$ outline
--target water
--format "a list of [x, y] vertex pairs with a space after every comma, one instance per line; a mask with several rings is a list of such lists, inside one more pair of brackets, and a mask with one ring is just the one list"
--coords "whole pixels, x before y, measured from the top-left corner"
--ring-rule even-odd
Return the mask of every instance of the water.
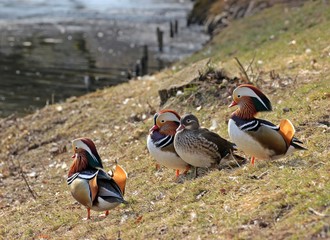
[[[96, 89], [117, 84], [127, 80], [129, 74], [134, 76], [135, 67], [142, 55], [142, 45], [148, 45], [149, 55], [149, 73], [158, 70], [172, 62], [184, 57], [201, 48], [203, 43], [208, 40], [208, 36], [202, 33], [200, 26], [186, 27], [186, 16], [193, 4], [187, 0], [183, 1], [173, 0], [164, 1], [156, 0], [59, 0], [55, 1], [41, 0], [0, 0], [0, 117], [4, 117], [14, 113], [21, 116], [50, 103], [62, 101], [71, 96], [77, 96]], [[156, 27], [164, 31], [164, 52], [159, 54], [156, 38]], [[169, 38], [169, 21], [179, 20], [179, 33], [173, 38]]]

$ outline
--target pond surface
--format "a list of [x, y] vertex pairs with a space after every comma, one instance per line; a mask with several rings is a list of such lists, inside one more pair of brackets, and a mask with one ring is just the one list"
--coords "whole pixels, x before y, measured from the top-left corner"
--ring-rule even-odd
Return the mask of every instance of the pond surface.
[[[201, 27], [195, 26], [186, 27], [186, 16], [192, 7], [192, 1], [172, 0], [165, 1], [155, 0], [61, 0], [54, 1], [41, 0], [0, 0], [0, 117], [4, 117], [14, 113], [20, 116], [24, 115], [48, 104], [62, 101], [71, 96], [78, 96], [93, 90], [127, 81], [129, 77], [134, 77], [144, 51], [143, 46], [148, 45], [148, 73], [157, 71], [172, 62], [184, 57], [201, 48], [209, 37], [203, 33]], [[164, 32], [164, 49], [161, 54], [158, 50], [156, 31], [157, 27]], [[170, 22], [178, 21], [178, 32], [172, 39], [169, 34]]]

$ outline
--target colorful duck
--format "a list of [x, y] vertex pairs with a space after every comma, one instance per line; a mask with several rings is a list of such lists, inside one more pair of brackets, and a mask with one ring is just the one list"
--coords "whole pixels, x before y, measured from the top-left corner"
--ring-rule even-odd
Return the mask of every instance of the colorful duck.
[[116, 164], [114, 171], [109, 171], [109, 173], [104, 171], [101, 159], [92, 140], [88, 138], [80, 138], [73, 140], [72, 144], [74, 153], [72, 157], [74, 160], [70, 168], [67, 181], [72, 195], [76, 200], [87, 208], [87, 219], [90, 219], [90, 210], [101, 211], [105, 211], [105, 216], [109, 215], [109, 210], [114, 208], [125, 201], [123, 197], [125, 190], [127, 175], [125, 171], [120, 165]]
[[154, 158], [158, 164], [165, 166], [172, 169], [176, 169], [176, 177], [178, 177], [181, 171], [185, 172], [189, 170], [189, 164], [182, 160], [176, 152], [173, 145], [174, 139], [175, 133], [176, 135], [176, 130], [180, 123], [180, 117], [178, 113], [172, 110], [166, 109], [159, 112], [154, 115], [154, 126], [150, 130], [149, 134], [147, 138], [147, 147], [150, 153]]
[[291, 153], [295, 150], [305, 150], [307, 149], [299, 145], [303, 143], [294, 137], [295, 131], [294, 127], [289, 119], [282, 120], [278, 127], [272, 123], [262, 119], [255, 118], [256, 114], [263, 111], [272, 111], [272, 107], [270, 101], [259, 89], [252, 85], [248, 84], [242, 84], [233, 91], [233, 101], [229, 107], [237, 105], [238, 109], [232, 114], [228, 124], [228, 130], [231, 140], [238, 146], [236, 147], [252, 157], [251, 162], [253, 166], [256, 158], [268, 160], [276, 159]]
[[[180, 121], [180, 125], [177, 129], [177, 132], [174, 139], [174, 146], [176, 151], [183, 160], [189, 164], [195, 167], [203, 167], [207, 168], [212, 167], [217, 167], [221, 160], [226, 157], [233, 154], [232, 153], [235, 149], [234, 144], [224, 139], [217, 134], [212, 132], [205, 128], [201, 128], [197, 117], [192, 114], [187, 114], [182, 117]], [[245, 158], [235, 155], [232, 155], [241, 160]]]

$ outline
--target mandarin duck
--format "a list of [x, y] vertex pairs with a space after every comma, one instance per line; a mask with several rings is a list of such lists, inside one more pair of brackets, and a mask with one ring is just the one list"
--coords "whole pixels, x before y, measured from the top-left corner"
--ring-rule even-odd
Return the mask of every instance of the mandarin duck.
[[295, 130], [290, 120], [286, 119], [282, 120], [281, 121], [278, 127], [272, 123], [262, 119], [255, 118], [256, 114], [263, 111], [272, 111], [272, 107], [270, 101], [259, 89], [252, 85], [248, 84], [244, 84], [237, 87], [233, 92], [233, 100], [229, 107], [237, 105], [238, 109], [232, 113], [231, 117], [228, 123], [228, 130], [231, 140], [236, 144], [238, 149], [251, 156], [251, 162], [253, 166], [256, 158], [267, 160], [276, 159], [286, 155], [296, 150], [305, 150], [307, 149], [299, 145], [303, 143], [294, 137]]
[[182, 160], [176, 152], [174, 148], [174, 137], [176, 133], [176, 130], [180, 123], [180, 117], [177, 112], [172, 110], [166, 109], [159, 112], [154, 115], [154, 126], [150, 130], [149, 134], [147, 138], [147, 147], [152, 157], [153, 156], [157, 163], [164, 166], [172, 169], [176, 169], [176, 176], [177, 178], [182, 170], [185, 174], [190, 168], [189, 164]]
[[179, 127], [177, 128], [177, 132], [174, 139], [174, 145], [175, 149], [181, 158], [186, 162], [195, 167], [202, 167], [206, 168], [213, 167], [217, 167], [222, 159], [228, 156], [232, 156], [238, 158], [240, 161], [245, 159], [241, 157], [231, 153], [235, 150], [235, 145], [219, 136], [217, 133], [212, 132], [205, 128], [201, 128], [197, 117], [192, 114], [186, 114], [181, 118]]
[[90, 210], [99, 211], [105, 211], [105, 216], [109, 215], [109, 210], [114, 208], [122, 203], [126, 203], [123, 197], [125, 190], [127, 175], [126, 171], [119, 165], [117, 163], [113, 171], [106, 172], [104, 171], [101, 159], [92, 140], [88, 138], [80, 138], [73, 140], [72, 144], [74, 153], [72, 157], [74, 159], [69, 171], [67, 180], [72, 196], [81, 204], [87, 208], [87, 219], [90, 219]]

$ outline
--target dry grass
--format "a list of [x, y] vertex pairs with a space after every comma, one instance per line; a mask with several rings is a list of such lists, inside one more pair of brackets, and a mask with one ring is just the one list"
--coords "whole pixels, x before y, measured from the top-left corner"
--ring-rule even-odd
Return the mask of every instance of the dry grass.
[[[162, 72], [149, 79], [134, 81], [77, 98], [72, 98], [62, 104], [52, 105], [22, 119], [11, 118], [0, 120], [1, 157], [0, 200], [0, 238], [7, 239], [117, 239], [120, 233], [121, 239], [283, 239], [313, 239], [330, 237], [330, 179], [329, 144], [330, 52], [328, 27], [330, 23], [329, 11], [319, 2], [313, 2], [284, 16], [292, 23], [292, 27], [275, 39], [260, 43], [258, 48], [248, 43], [252, 37], [249, 33], [259, 31], [256, 40], [269, 37], [269, 29], [263, 25], [265, 16], [276, 21], [282, 10], [278, 7], [234, 24], [202, 51], [180, 65], [185, 67], [184, 74], [169, 70]], [[290, 118], [297, 129], [297, 137], [303, 141], [309, 150], [296, 153], [286, 158], [272, 162], [257, 162], [256, 167], [247, 166], [231, 170], [212, 171], [204, 176], [178, 184], [173, 181], [174, 170], [165, 169], [155, 172], [153, 159], [149, 156], [146, 147], [146, 136], [152, 124], [152, 114], [159, 106], [158, 89], [168, 84], [181, 84], [180, 79], [189, 79], [190, 72], [195, 76], [199, 69], [186, 63], [200, 59], [211, 46], [214, 67], [224, 66], [233, 75], [239, 75], [230, 50], [232, 43], [240, 51], [235, 54], [244, 63], [249, 63], [255, 54], [254, 73], [260, 75], [258, 83], [274, 104], [274, 111], [260, 116], [276, 123], [282, 118]], [[71, 162], [70, 140], [86, 135], [94, 140], [106, 167], [110, 168], [114, 160], [118, 159], [129, 174], [126, 199], [131, 204], [114, 209], [108, 218], [100, 219], [94, 211], [91, 221], [81, 221], [87, 211], [73, 200], [66, 185], [66, 174]], [[184, 98], [172, 98], [165, 104], [181, 113], [192, 112], [199, 116], [204, 127], [211, 127], [213, 120], [217, 123], [215, 131], [227, 139], [226, 122], [232, 110], [228, 108], [222, 98], [207, 97], [197, 108]], [[22, 171], [37, 198], [33, 198], [21, 176]], [[305, 15], [310, 17], [305, 21], [316, 22], [314, 26], [294, 25], [303, 21]], [[204, 87], [189, 89], [191, 95], [208, 90]], [[290, 45], [288, 39], [298, 41], [295, 45]], [[311, 49], [311, 53], [305, 53], [307, 48]], [[311, 11], [322, 12], [322, 16]], [[262, 60], [264, 64], [258, 64], [257, 60]]]

